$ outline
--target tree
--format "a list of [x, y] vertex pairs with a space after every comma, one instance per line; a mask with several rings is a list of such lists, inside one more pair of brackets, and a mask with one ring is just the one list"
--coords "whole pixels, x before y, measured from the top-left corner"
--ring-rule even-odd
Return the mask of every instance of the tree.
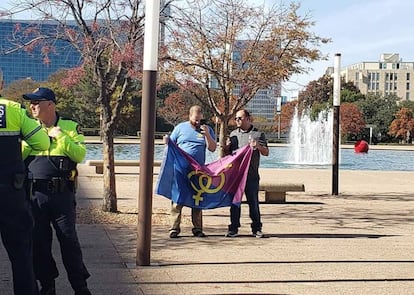
[[[24, 38], [16, 39], [16, 45], [27, 50], [41, 46], [45, 61], [49, 52], [53, 51], [53, 43], [57, 40], [63, 40], [78, 50], [82, 57], [84, 65], [77, 70], [72, 80], [76, 83], [87, 69], [91, 70], [93, 82], [98, 91], [96, 99], [102, 120], [101, 128], [103, 144], [104, 170], [103, 181], [104, 185], [103, 202], [103, 211], [117, 212], [117, 206], [114, 167], [114, 151], [113, 136], [122, 111], [129, 97], [127, 91], [132, 80], [140, 79], [142, 64], [142, 54], [144, 15], [141, 0], [124, 1], [120, 0], [97, 1], [81, 0], [52, 0], [48, 1], [38, 0], [21, 0], [15, 3], [15, 10], [10, 12], [30, 10], [31, 14], [38, 16], [32, 27], [26, 28], [22, 31], [15, 31], [16, 34], [20, 33]], [[51, 22], [56, 24], [55, 30], [42, 31], [40, 27], [43, 22]]]
[[387, 96], [383, 97], [378, 95], [369, 94], [365, 96], [365, 99], [357, 101], [356, 104], [364, 115], [364, 119], [366, 123], [372, 125], [374, 133], [377, 137], [381, 138], [381, 141], [386, 141], [389, 139], [387, 137], [390, 124], [394, 119], [394, 114], [398, 111], [397, 101], [400, 99], [394, 95]]
[[414, 101], [408, 100], [403, 100], [405, 101], [401, 101], [398, 106], [399, 106], [400, 110], [402, 108], [406, 108], [410, 109], [414, 114]]
[[81, 77], [71, 88], [64, 87], [66, 79], [70, 78], [73, 73], [71, 70], [62, 70], [53, 74], [48, 78], [47, 82], [56, 93], [58, 97], [58, 110], [61, 115], [71, 118], [76, 121], [84, 128], [99, 128], [99, 108], [95, 98], [99, 95], [92, 82], [92, 77], [90, 71], [79, 75]]
[[365, 122], [363, 118], [363, 114], [355, 104], [346, 102], [341, 104], [340, 111], [340, 117], [341, 135], [348, 138], [354, 136], [358, 135], [365, 126]]
[[311, 81], [307, 84], [306, 88], [298, 93], [298, 100], [301, 105], [305, 108], [311, 108], [317, 104], [322, 105], [326, 105], [329, 109], [330, 103], [329, 105], [330, 100], [332, 103], [333, 83], [333, 79], [328, 75], [324, 75], [317, 80]]
[[341, 103], [353, 103], [358, 101], [364, 99], [365, 95], [359, 92], [361, 91], [357, 90], [355, 91], [345, 88], [341, 90]]
[[389, 128], [389, 134], [407, 143], [411, 141], [412, 136], [414, 129], [414, 122], [413, 113], [410, 109], [406, 108], [402, 108], [396, 113], [395, 117], [396, 117], [392, 122]]
[[[140, 128], [141, 122], [141, 115], [142, 89], [142, 85], [141, 81], [136, 80], [132, 80], [128, 87], [126, 91], [126, 102], [122, 108], [120, 114], [119, 122], [116, 126], [116, 132], [120, 134], [135, 135]], [[131, 124], [132, 121], [135, 124]]]
[[27, 79], [23, 79], [15, 81], [9, 84], [4, 90], [2, 94], [7, 98], [21, 103], [24, 103], [24, 99], [22, 97], [23, 94], [32, 92], [34, 90], [40, 86], [40, 83], [29, 78]]
[[307, 68], [304, 64], [324, 58], [318, 48], [321, 44], [329, 41], [307, 30], [314, 24], [306, 17], [298, 16], [297, 11], [299, 7], [297, 4], [274, 6], [268, 9], [263, 6], [251, 6], [244, 0], [205, 0], [195, 1], [187, 0], [180, 6], [170, 7], [173, 17], [168, 28], [171, 33], [165, 45], [165, 57], [163, 61], [164, 76], [185, 88], [188, 79], [198, 84], [200, 88], [187, 89], [191, 91], [197, 89], [193, 94], [204, 107], [210, 107], [220, 123], [220, 143], [224, 145], [224, 140], [230, 119], [253, 98], [258, 90], [272, 87], [287, 79], [294, 73], [307, 73]]
[[[333, 78], [329, 75], [324, 75], [317, 80], [312, 81], [308, 83], [305, 89], [298, 94], [298, 99], [305, 107], [313, 109], [317, 104], [320, 109], [324, 109], [331, 108], [333, 101]], [[346, 102], [354, 102], [359, 100], [364, 99], [364, 95], [362, 94], [352, 82], [345, 82], [344, 78], [341, 78], [341, 89], [340, 93], [341, 99], [341, 103]]]
[[341, 86], [341, 104], [343, 101], [343, 103], [347, 102], [351, 103], [364, 99], [365, 95], [360, 92], [360, 91], [355, 85], [352, 81], [347, 82], [346, 83], [342, 77]]
[[[174, 92], [169, 93], [158, 110], [158, 114], [163, 118], [170, 124], [174, 126], [183, 121], [188, 119], [189, 110], [191, 106], [196, 105], [201, 103], [194, 94], [202, 91], [198, 85], [188, 80], [184, 88], [180, 86], [176, 88]], [[212, 119], [213, 115], [210, 107], [209, 106], [203, 109], [203, 114], [204, 118], [208, 121]], [[208, 102], [204, 101], [204, 106]]]
[[166, 98], [164, 102], [164, 106], [158, 109], [158, 113], [170, 124], [174, 126], [184, 120], [188, 117], [188, 107], [183, 95], [182, 91], [177, 91], [172, 93]]

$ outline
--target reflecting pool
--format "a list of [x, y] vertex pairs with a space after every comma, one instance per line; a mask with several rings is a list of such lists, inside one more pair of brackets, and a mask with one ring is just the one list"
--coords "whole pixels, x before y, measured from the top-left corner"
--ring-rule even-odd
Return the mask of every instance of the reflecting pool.
[[[353, 170], [372, 170], [395, 171], [414, 171], [414, 151], [388, 150], [371, 150], [366, 154], [358, 154], [354, 153], [353, 149], [341, 149], [340, 158], [340, 169]], [[268, 157], [261, 157], [261, 167], [266, 168], [297, 169], [331, 169], [332, 165], [298, 165], [293, 163], [289, 163], [288, 158], [288, 147], [269, 147], [270, 152]], [[115, 159], [139, 159], [140, 149], [138, 144], [115, 144]], [[93, 159], [102, 159], [102, 144], [87, 144], [87, 151], [86, 160]], [[154, 156], [155, 160], [161, 160], [164, 149], [164, 145], [155, 145]], [[217, 153], [206, 152], [206, 162], [211, 162], [217, 159]]]

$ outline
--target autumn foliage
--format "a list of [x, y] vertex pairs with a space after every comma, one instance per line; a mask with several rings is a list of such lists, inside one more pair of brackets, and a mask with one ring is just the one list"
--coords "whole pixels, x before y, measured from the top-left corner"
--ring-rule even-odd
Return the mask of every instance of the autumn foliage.
[[183, 95], [181, 91], [177, 91], [172, 93], [166, 98], [164, 102], [164, 106], [158, 109], [158, 113], [169, 123], [174, 126], [180, 122], [188, 119], [188, 107]]
[[366, 125], [362, 113], [356, 105], [352, 103], [342, 103], [340, 109], [340, 118], [341, 134], [344, 136], [350, 136], [359, 134]]
[[160, 51], [164, 53], [161, 69], [162, 75], [181, 86], [189, 80], [201, 86], [194, 95], [197, 99], [207, 101], [213, 113], [220, 120], [220, 142], [224, 143], [224, 138], [227, 133], [228, 124], [238, 110], [244, 107], [254, 97], [258, 90], [273, 88], [289, 78], [294, 73], [306, 73], [308, 68], [305, 64], [325, 58], [318, 47], [330, 40], [318, 36], [309, 30], [313, 23], [306, 17], [298, 15], [298, 4], [267, 7], [263, 5], [254, 5], [245, 0], [207, 0], [191, 1], [187, 0], [171, 7], [171, 11], [174, 16], [168, 26], [169, 37], [165, 42], [165, 47]]
[[396, 117], [392, 122], [389, 128], [389, 134], [397, 138], [405, 140], [408, 142], [411, 138], [414, 130], [414, 122], [413, 113], [410, 109], [406, 108], [402, 108], [397, 112]]

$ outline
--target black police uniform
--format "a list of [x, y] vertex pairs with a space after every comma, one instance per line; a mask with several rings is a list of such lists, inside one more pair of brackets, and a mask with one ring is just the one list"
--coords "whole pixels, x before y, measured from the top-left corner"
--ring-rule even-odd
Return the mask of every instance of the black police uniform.
[[0, 98], [0, 200], [0, 231], [2, 240], [11, 262], [13, 273], [13, 286], [15, 295], [23, 295], [38, 294], [38, 290], [34, 276], [33, 270], [32, 249], [32, 238], [33, 220], [30, 207], [29, 199], [25, 191], [26, 172], [22, 157], [21, 139], [25, 140], [28, 145], [33, 149], [44, 150], [48, 148], [50, 143], [48, 135], [38, 122], [28, 117], [25, 110], [18, 103]]
[[61, 127], [62, 133], [56, 137], [51, 139], [51, 144], [49, 150], [44, 152], [32, 151], [26, 160], [29, 170], [33, 176], [32, 199], [33, 214], [35, 218], [34, 239], [34, 263], [36, 277], [40, 282], [43, 289], [47, 289], [59, 275], [52, 253], [52, 224], [60, 244], [62, 258], [71, 286], [75, 291], [86, 287], [86, 280], [90, 275], [83, 262], [82, 253], [76, 230], [76, 204], [75, 195], [77, 171], [75, 166], [85, 158], [86, 148], [84, 144], [84, 137], [78, 129], [78, 124], [72, 120], [61, 118], [57, 113], [57, 120], [54, 126], [47, 129], [57, 126]]

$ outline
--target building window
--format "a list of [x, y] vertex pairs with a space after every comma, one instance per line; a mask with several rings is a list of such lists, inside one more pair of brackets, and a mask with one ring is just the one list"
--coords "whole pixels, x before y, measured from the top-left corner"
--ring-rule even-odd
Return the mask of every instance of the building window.
[[407, 73], [406, 76], [406, 80], [410, 80], [410, 73]]
[[379, 72], [375, 73], [371, 73], [369, 71], [367, 75], [368, 81], [379, 81], [380, 74]]
[[410, 90], [410, 84], [408, 81], [406, 84], [406, 90]]
[[409, 97], [409, 92], [406, 92], [406, 100], [410, 100], [409, 99], [410, 95]]

